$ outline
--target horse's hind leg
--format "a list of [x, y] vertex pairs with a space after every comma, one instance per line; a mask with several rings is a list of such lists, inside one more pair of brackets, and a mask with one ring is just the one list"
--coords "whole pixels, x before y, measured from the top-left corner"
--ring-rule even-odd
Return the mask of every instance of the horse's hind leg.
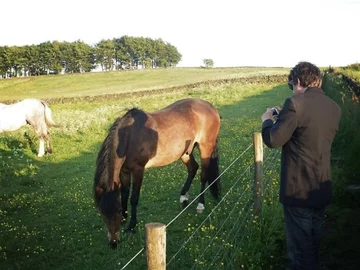
[[183, 162], [186, 166], [187, 167], [188, 175], [180, 194], [180, 203], [182, 203], [183, 207], [186, 207], [188, 203], [188, 192], [192, 183], [193, 180], [199, 167], [199, 166], [195, 160], [193, 154], [191, 153], [190, 155], [186, 154], [184, 154], [181, 158]]
[[126, 231], [128, 232], [132, 231], [135, 227], [137, 223], [137, 207], [139, 200], [140, 193], [140, 189], [142, 184], [144, 172], [144, 168], [137, 168], [132, 172], [133, 184], [130, 202], [131, 204], [131, 217], [129, 225]]
[[[41, 157], [45, 155], [45, 153], [51, 154], [52, 152], [51, 143], [49, 135], [40, 135], [39, 140], [39, 146], [38, 157]], [[46, 142], [46, 149], [45, 146], [45, 140]]]
[[[197, 208], [197, 212], [202, 213], [205, 208], [205, 196], [204, 192], [206, 185], [207, 181], [210, 184], [215, 179], [209, 179], [218, 176], [213, 171], [217, 171], [217, 168], [212, 168], [209, 166], [213, 166], [217, 167], [218, 163], [213, 161], [214, 159], [217, 160], [217, 157], [213, 157], [214, 148], [213, 144], [206, 143], [208, 144], [203, 143], [205, 144], [199, 144], [200, 153], [201, 157], [201, 187], [199, 200]], [[217, 189], [217, 186], [213, 186], [209, 189], [213, 192], [214, 189]], [[215, 146], [216, 148], [216, 143]]]
[[52, 150], [51, 151], [50, 138], [48, 132], [47, 126], [45, 122], [45, 120], [43, 116], [41, 116], [37, 119], [33, 120], [28, 120], [28, 121], [33, 127], [35, 131], [39, 138], [39, 146], [38, 157], [41, 157], [45, 155], [45, 142], [46, 140], [48, 150], [50, 154]]
[[52, 145], [51, 141], [50, 134], [51, 133], [47, 132], [46, 140], [46, 144], [47, 148], [45, 152], [49, 154], [52, 154]]
[[40, 157], [44, 156], [45, 152], [45, 141], [43, 137], [40, 137], [39, 140], [39, 148], [38, 155], [36, 156]]
[[41, 122], [40, 127], [40, 135], [46, 142], [46, 150], [45, 148], [43, 152], [46, 153], [51, 154], [52, 152], [51, 142], [50, 133], [48, 130], [48, 127], [44, 119], [41, 118], [40, 121]]
[[206, 171], [209, 164], [209, 163], [208, 159], [202, 159], [201, 162], [201, 186], [199, 199], [197, 208], [196, 209], [198, 213], [202, 213], [205, 208], [205, 196], [204, 192], [206, 185]]

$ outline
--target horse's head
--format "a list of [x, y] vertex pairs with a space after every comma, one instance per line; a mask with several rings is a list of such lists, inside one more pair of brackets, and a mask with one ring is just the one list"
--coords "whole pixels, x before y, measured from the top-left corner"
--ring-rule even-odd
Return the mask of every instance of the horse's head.
[[112, 248], [116, 248], [118, 243], [120, 239], [119, 234], [120, 225], [123, 219], [121, 201], [119, 195], [119, 190], [112, 191], [106, 192], [100, 197], [99, 205], [99, 209], [107, 228], [107, 233], [109, 244]]
[[109, 244], [112, 248], [116, 248], [120, 240], [119, 236], [119, 232], [121, 220], [122, 219], [121, 210], [118, 212], [102, 214], [104, 220], [107, 227], [108, 233], [107, 233]]

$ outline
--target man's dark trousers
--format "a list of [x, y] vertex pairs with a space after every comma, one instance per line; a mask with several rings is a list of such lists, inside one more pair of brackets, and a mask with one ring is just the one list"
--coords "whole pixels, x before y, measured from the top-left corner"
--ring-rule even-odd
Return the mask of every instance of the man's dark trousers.
[[304, 269], [310, 270], [317, 269], [318, 259], [318, 252], [320, 243], [321, 231], [321, 227], [324, 221], [324, 208], [309, 208], [295, 207], [284, 205], [284, 212], [286, 236], [288, 255], [290, 259], [291, 269], [295, 270]]

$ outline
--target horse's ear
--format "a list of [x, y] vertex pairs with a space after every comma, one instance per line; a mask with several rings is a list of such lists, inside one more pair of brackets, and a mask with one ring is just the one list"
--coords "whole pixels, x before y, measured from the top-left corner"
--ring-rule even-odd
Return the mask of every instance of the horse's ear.
[[101, 197], [103, 195], [104, 191], [102, 188], [98, 187], [96, 187], [95, 192], [98, 197]]

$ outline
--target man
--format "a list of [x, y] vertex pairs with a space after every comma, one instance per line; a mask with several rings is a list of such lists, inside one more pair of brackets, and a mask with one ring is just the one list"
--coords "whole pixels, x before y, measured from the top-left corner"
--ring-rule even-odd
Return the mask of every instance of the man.
[[280, 193], [280, 201], [283, 205], [284, 212], [287, 249], [292, 269], [317, 269], [321, 227], [324, 220], [324, 209], [330, 203], [332, 195], [331, 172], [330, 164], [331, 148], [337, 130], [341, 115], [341, 109], [334, 101], [327, 97], [321, 88], [322, 79], [320, 69], [309, 62], [300, 62], [290, 72], [288, 85], [293, 92], [292, 96], [285, 101], [283, 109], [277, 108], [279, 112], [278, 116], [273, 116], [273, 111], [269, 108], [262, 116], [262, 136], [265, 144], [270, 148], [282, 147]]

